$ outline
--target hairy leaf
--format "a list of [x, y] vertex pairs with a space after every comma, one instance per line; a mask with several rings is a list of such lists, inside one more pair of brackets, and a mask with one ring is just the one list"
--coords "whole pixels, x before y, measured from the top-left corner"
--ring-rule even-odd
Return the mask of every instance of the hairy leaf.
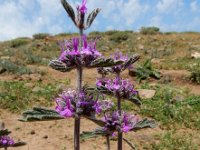
[[50, 61], [49, 66], [52, 68], [61, 72], [68, 72], [72, 70], [74, 68], [67, 67], [64, 63], [57, 59], [54, 59]]
[[124, 62], [119, 60], [117, 61], [116, 61], [112, 58], [106, 58], [102, 57], [102, 58], [97, 59], [93, 61], [90, 65], [90, 67], [108, 67], [118, 65], [123, 63]]
[[140, 59], [140, 56], [136, 54], [136, 55], [133, 56], [129, 58], [129, 60], [124, 63], [123, 66], [122, 70], [125, 70], [126, 68]]
[[91, 117], [87, 116], [83, 116], [90, 120], [97, 124], [97, 125], [101, 126], [101, 127], [105, 125], [105, 122], [101, 121], [103, 120], [98, 119], [94, 116], [89, 116]]
[[70, 18], [71, 18], [75, 25], [76, 25], [76, 23], [75, 14], [73, 9], [69, 3], [65, 0], [61, 0], [61, 2], [64, 8], [68, 14]]
[[154, 69], [153, 68], [150, 60], [147, 60], [143, 65], [138, 67], [131, 70], [129, 70], [129, 74], [133, 76], [136, 76], [139, 82], [141, 82], [141, 80], [144, 80], [150, 77], [157, 79], [160, 79], [161, 77], [161, 76], [160, 72], [159, 72]]
[[33, 121], [46, 121], [55, 120], [64, 119], [64, 117], [60, 116], [59, 113], [54, 110], [43, 108], [38, 107], [34, 107], [32, 110], [28, 110], [24, 112], [23, 112], [22, 116], [23, 114], [23, 118], [18, 120], [21, 121], [26, 122]]
[[81, 140], [87, 140], [85, 139], [95, 138], [99, 136], [106, 136], [106, 133], [101, 129], [98, 128], [93, 131], [83, 131], [80, 135]]
[[140, 106], [142, 104], [138, 95], [131, 95], [128, 99], [128, 100], [138, 106]]
[[136, 124], [133, 130], [139, 130], [145, 128], [155, 128], [156, 126], [156, 124], [154, 120], [149, 120], [146, 118]]
[[89, 28], [98, 14], [99, 13], [101, 9], [97, 8], [98, 9], [94, 9], [88, 16], [86, 23], [86, 28]]

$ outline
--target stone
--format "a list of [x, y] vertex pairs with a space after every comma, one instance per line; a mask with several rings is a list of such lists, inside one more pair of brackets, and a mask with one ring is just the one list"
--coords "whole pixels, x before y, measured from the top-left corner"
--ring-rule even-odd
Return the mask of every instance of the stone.
[[142, 37], [137, 37], [137, 39], [138, 41], [142, 39]]
[[200, 52], [193, 52], [191, 55], [191, 57], [196, 59], [200, 58]]
[[9, 60], [11, 58], [8, 56], [3, 56], [2, 55], [1, 60]]
[[44, 91], [44, 89], [40, 87], [37, 86], [33, 88], [32, 91], [32, 92], [36, 92], [35, 93]]
[[156, 92], [155, 90], [145, 89], [138, 89], [139, 95], [142, 99], [150, 99], [154, 97]]
[[34, 83], [26, 83], [25, 82], [24, 87], [29, 88], [33, 88], [34, 87]]
[[35, 74], [30, 74], [29, 76], [32, 81], [42, 81], [41, 75]]
[[142, 44], [138, 45], [138, 49], [140, 50], [144, 50], [144, 45], [140, 45]]

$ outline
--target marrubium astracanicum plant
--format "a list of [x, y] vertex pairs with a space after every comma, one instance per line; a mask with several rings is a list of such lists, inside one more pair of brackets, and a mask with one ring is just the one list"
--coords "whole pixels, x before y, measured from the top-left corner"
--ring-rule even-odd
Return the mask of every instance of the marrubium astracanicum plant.
[[[106, 137], [107, 145], [107, 149], [110, 150], [110, 136], [118, 136], [118, 150], [122, 150], [122, 142], [123, 140], [130, 144], [130, 143], [127, 139], [123, 138], [122, 134], [127, 132], [155, 126], [155, 122], [151, 120], [139, 118], [137, 115], [132, 115], [126, 112], [121, 109], [121, 103], [122, 99], [126, 99], [139, 106], [141, 103], [138, 94], [133, 85], [126, 79], [122, 79], [120, 76], [121, 72], [130, 67], [140, 58], [137, 54], [130, 57], [126, 56], [123, 56], [121, 52], [117, 52], [113, 57], [105, 58], [96, 47], [96, 40], [88, 40], [86, 35], [84, 34], [84, 30], [88, 29], [92, 24], [100, 10], [99, 8], [95, 9], [87, 15], [86, 0], [82, 0], [82, 4], [76, 7], [76, 13], [70, 4], [65, 0], [61, 0], [61, 3], [74, 24], [78, 29], [80, 33], [79, 38], [75, 37], [69, 40], [64, 40], [59, 42], [61, 50], [60, 56], [50, 61], [49, 66], [58, 71], [63, 72], [68, 72], [74, 69], [77, 69], [77, 85], [75, 89], [66, 89], [55, 98], [56, 108], [53, 110], [39, 107], [35, 107], [31, 110], [28, 110], [23, 113], [23, 118], [19, 121], [38, 121], [51, 120], [66, 119], [72, 117], [74, 118], [74, 150], [80, 150], [80, 136], [83, 139], [94, 137], [100, 135]], [[82, 84], [83, 73], [84, 74], [83, 70], [88, 68], [97, 68], [97, 71], [101, 74], [102, 78], [98, 79], [95, 87], [90, 87]], [[100, 127], [92, 131], [80, 133], [81, 117], [85, 117], [100, 126]], [[117, 98], [117, 103], [118, 109], [113, 111], [114, 103], [105, 96], [106, 94], [113, 95]], [[116, 73], [116, 79], [109, 79], [105, 77], [109, 73]]]

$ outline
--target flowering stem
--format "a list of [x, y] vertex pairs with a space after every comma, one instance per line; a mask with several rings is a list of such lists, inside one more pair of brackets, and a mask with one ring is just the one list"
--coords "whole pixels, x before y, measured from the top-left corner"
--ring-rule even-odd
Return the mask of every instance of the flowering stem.
[[[118, 150], [122, 150], [122, 145], [123, 135], [121, 131], [118, 131]], [[122, 114], [121, 109], [121, 99], [120, 94], [121, 93], [117, 92], [117, 99], [118, 111], [121, 119], [121, 112]], [[120, 74], [117, 74], [117, 76], [118, 80], [121, 80], [120, 78]], [[120, 82], [122, 81], [119, 81]]]
[[[74, 150], [80, 150], [80, 116], [79, 116], [76, 118], [75, 119], [74, 125], [75, 123], [74, 130]], [[77, 69], [77, 88], [79, 93], [81, 92], [82, 88], [82, 76], [83, 70], [82, 66], [78, 66]], [[80, 36], [82, 37], [83, 33], [83, 30], [80, 30]], [[82, 45], [82, 38], [81, 39], [81, 47]]]

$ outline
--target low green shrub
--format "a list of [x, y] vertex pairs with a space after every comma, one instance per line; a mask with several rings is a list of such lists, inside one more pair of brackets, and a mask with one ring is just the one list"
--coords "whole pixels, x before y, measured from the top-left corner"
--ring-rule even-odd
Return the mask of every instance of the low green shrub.
[[47, 33], [36, 33], [38, 34], [34, 34], [33, 37], [35, 39], [44, 39], [49, 36], [51, 35]]
[[117, 43], [121, 43], [119, 42], [125, 41], [129, 38], [129, 34], [125, 33], [127, 32], [118, 31], [114, 33], [109, 37], [111, 38], [108, 38], [112, 41], [116, 42]]
[[196, 64], [191, 66], [190, 70], [191, 72], [190, 79], [193, 83], [200, 84], [200, 63], [198, 63]]
[[17, 64], [12, 62], [8, 60], [1, 60], [0, 62], [0, 66], [2, 69], [3, 70], [4, 70], [9, 73], [20, 74], [20, 75], [23, 74], [31, 74], [32, 72], [30, 69], [24, 66], [17, 65]]
[[141, 27], [140, 32], [142, 34], [146, 35], [150, 35], [159, 33], [160, 29], [157, 27]]
[[30, 39], [28, 38], [19, 38], [9, 41], [10, 43], [10, 47], [14, 48], [24, 45], [28, 44], [30, 41]]

